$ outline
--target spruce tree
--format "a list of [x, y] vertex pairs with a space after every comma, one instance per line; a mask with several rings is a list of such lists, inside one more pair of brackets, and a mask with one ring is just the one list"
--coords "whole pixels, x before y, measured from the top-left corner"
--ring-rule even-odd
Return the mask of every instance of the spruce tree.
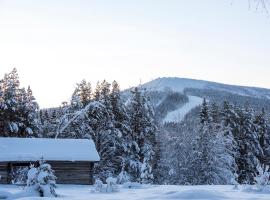
[[117, 153], [116, 151], [116, 153], [119, 158], [121, 158], [121, 167], [118, 169], [122, 171], [118, 175], [120, 176], [125, 175], [125, 177], [130, 177], [127, 173], [128, 170], [126, 169], [129, 158], [131, 138], [131, 133], [129, 125], [129, 117], [123, 101], [121, 98], [120, 89], [119, 84], [115, 81], [113, 81], [110, 96], [110, 98], [112, 113], [114, 117], [114, 134], [116, 138]]
[[0, 83], [1, 92], [0, 93], [0, 110], [1, 108], [0, 114], [2, 119], [0, 125], [0, 129], [2, 136], [15, 137], [33, 137], [38, 127], [37, 118], [38, 106], [33, 96], [30, 87], [27, 91], [23, 88], [20, 88], [19, 77], [16, 69], [14, 69], [10, 73], [5, 74], [4, 78]]
[[254, 122], [257, 134], [258, 132], [258, 139], [263, 152], [264, 153], [260, 154], [259, 158], [258, 158], [261, 164], [263, 165], [267, 165], [268, 163], [267, 159], [270, 157], [270, 128], [267, 122], [267, 119], [266, 114], [264, 109], [262, 109], [262, 111], [258, 114], [255, 117]]
[[132, 97], [128, 106], [129, 108], [130, 124], [132, 141], [132, 145], [131, 149], [132, 158], [130, 167], [132, 176], [135, 181], [146, 182], [152, 183], [153, 179], [153, 173], [151, 169], [154, 164], [154, 160], [153, 159], [155, 152], [156, 139], [157, 127], [155, 123], [153, 110], [151, 105], [147, 96], [140, 91], [139, 88], [134, 88]]
[[100, 82], [98, 81], [96, 85], [93, 97], [95, 101], [99, 101], [100, 97]]
[[233, 162], [233, 158], [226, 148], [227, 139], [221, 130], [219, 126], [211, 120], [210, 119], [209, 109], [206, 101], [204, 100], [199, 114], [201, 125], [200, 129], [198, 130], [198, 134], [196, 139], [194, 145], [193, 159], [191, 164], [194, 175], [194, 179], [193, 184], [229, 184], [233, 176], [233, 168], [232, 164]]
[[209, 109], [205, 98], [204, 97], [203, 102], [201, 108], [201, 110], [199, 114], [200, 120], [201, 120], [201, 124], [205, 124], [205, 123], [209, 122]]
[[92, 98], [92, 89], [91, 84], [90, 82], [86, 82], [86, 80], [83, 80], [79, 83], [78, 83], [72, 96], [71, 104], [75, 107], [84, 107], [88, 104], [89, 104]]
[[242, 183], [254, 184], [255, 182], [256, 168], [259, 163], [259, 157], [261, 157], [263, 153], [263, 151], [260, 145], [259, 140], [259, 136], [256, 130], [255, 126], [253, 122], [253, 112], [250, 108], [246, 107], [242, 108], [237, 108], [237, 112], [239, 116], [239, 129], [238, 134], [236, 138], [236, 140], [238, 143], [239, 152], [239, 156], [236, 161], [237, 163], [238, 168], [239, 182]]

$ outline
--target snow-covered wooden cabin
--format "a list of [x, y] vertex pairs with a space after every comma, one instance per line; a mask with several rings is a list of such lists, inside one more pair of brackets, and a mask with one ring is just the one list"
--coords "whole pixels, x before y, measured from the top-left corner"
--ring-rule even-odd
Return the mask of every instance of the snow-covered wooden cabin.
[[93, 167], [94, 163], [99, 161], [100, 159], [94, 143], [92, 140], [82, 139], [56, 139], [34, 138], [0, 138], [0, 184], [8, 184], [16, 182], [24, 182], [26, 177], [19, 177], [20, 180], [16, 180], [16, 174], [20, 174], [20, 176], [24, 176], [23, 169], [27, 174], [27, 170], [30, 164], [38, 164], [39, 159], [44, 159], [47, 163], [51, 164], [52, 168], [55, 172], [58, 184], [93, 184]]

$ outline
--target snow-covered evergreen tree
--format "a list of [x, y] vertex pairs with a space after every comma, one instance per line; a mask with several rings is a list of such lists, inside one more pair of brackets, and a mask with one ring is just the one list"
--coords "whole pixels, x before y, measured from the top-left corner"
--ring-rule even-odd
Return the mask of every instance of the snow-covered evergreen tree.
[[54, 172], [51, 168], [51, 165], [48, 164], [43, 161], [43, 159], [41, 159], [37, 168], [33, 166], [31, 166], [28, 172], [27, 187], [30, 189], [32, 189], [38, 192], [41, 197], [57, 197], [56, 190], [55, 192], [56, 184], [56, 175], [55, 177]]
[[270, 127], [267, 121], [267, 119], [266, 114], [264, 109], [262, 109], [262, 111], [258, 114], [255, 117], [254, 122], [256, 130], [255, 130], [258, 134], [258, 139], [263, 152], [260, 154], [258, 158], [261, 164], [268, 164], [266, 159], [270, 157]]
[[127, 110], [121, 97], [120, 89], [119, 84], [115, 81], [113, 81], [110, 96], [110, 98], [112, 113], [114, 117], [114, 129], [113, 129], [116, 140], [115, 139], [117, 149], [116, 150], [116, 154], [121, 160], [121, 168], [119, 168], [120, 172], [118, 176], [118, 182], [123, 183], [127, 181], [130, 181], [130, 176], [127, 171], [127, 164], [131, 158], [130, 155], [132, 143], [131, 136], [131, 132], [129, 124], [129, 117], [127, 111]]
[[19, 110], [19, 114], [22, 124], [21, 122], [19, 126], [22, 132], [21, 135], [26, 135], [32, 137], [42, 137], [39, 133], [38, 114], [39, 108], [33, 95], [30, 86], [29, 86], [26, 91], [24, 88], [20, 89], [19, 98], [18, 97]]
[[243, 107], [245, 108], [237, 108], [237, 112], [239, 117], [239, 122], [237, 122], [239, 126], [238, 134], [235, 136], [238, 144], [239, 156], [236, 160], [238, 168], [239, 182], [242, 183], [254, 184], [254, 180], [256, 171], [256, 168], [259, 163], [259, 159], [258, 159], [262, 154], [263, 156], [263, 151], [260, 145], [259, 140], [259, 136], [257, 132], [256, 133], [256, 128], [253, 122], [253, 111], [247, 107]]
[[258, 174], [256, 175], [255, 179], [255, 183], [257, 187], [258, 192], [259, 191], [263, 191], [266, 187], [270, 187], [269, 182], [270, 184], [270, 177], [269, 166], [265, 165], [260, 165], [260, 163], [257, 167]]
[[17, 137], [29, 137], [38, 136], [34, 134], [37, 133], [38, 125], [37, 121], [38, 111], [38, 105], [35, 100], [33, 96], [32, 91], [29, 86], [27, 92], [24, 88], [20, 88], [19, 77], [16, 69], [13, 69], [11, 73], [5, 74], [4, 79], [0, 81], [0, 90], [1, 88], [0, 97], [0, 109], [1, 107], [0, 118], [2, 119], [0, 125], [0, 131], [2, 136]]
[[98, 94], [98, 99], [96, 95], [85, 107], [81, 97], [82, 95], [78, 86], [73, 94], [71, 102], [65, 109], [62, 116], [59, 118], [59, 122], [57, 130], [57, 137], [80, 138], [92, 138], [96, 145], [98, 151], [101, 157], [101, 161], [95, 165], [95, 171], [96, 177], [104, 180], [111, 175], [118, 175], [121, 171], [121, 164], [123, 156], [123, 136], [127, 131], [128, 122], [123, 104], [120, 98], [120, 91], [116, 87], [111, 91], [109, 82], [104, 81], [96, 87], [95, 94]]
[[130, 127], [132, 132], [131, 137], [132, 142], [130, 150], [132, 157], [128, 164], [130, 169], [132, 170], [131, 174], [135, 181], [146, 182], [150, 183], [153, 182], [152, 166], [155, 164], [153, 159], [155, 151], [156, 139], [157, 127], [155, 123], [154, 116], [154, 112], [149, 101], [146, 95], [142, 93], [139, 88], [134, 88], [133, 92], [132, 90], [133, 95], [128, 104], [130, 120]]
[[199, 115], [200, 117], [201, 126], [194, 144], [194, 148], [192, 164], [192, 170], [194, 174], [194, 180], [193, 184], [229, 184], [234, 176], [232, 167], [234, 163], [234, 160], [230, 153], [227, 152], [226, 145], [227, 139], [217, 126], [211, 120], [208, 106], [205, 100], [204, 101]]

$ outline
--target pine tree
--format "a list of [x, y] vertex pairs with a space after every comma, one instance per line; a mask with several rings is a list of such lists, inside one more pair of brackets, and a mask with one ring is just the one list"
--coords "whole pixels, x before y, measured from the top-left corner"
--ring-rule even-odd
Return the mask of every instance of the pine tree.
[[94, 94], [93, 97], [94, 95], [94, 100], [97, 101], [99, 101], [100, 97], [100, 82], [98, 81], [95, 88]]
[[19, 91], [19, 81], [17, 71], [16, 69], [13, 69], [11, 73], [7, 74], [6, 73], [2, 82], [2, 88], [3, 92], [2, 96], [3, 100], [2, 105], [2, 111], [4, 119], [2, 123], [1, 132], [4, 136], [11, 136], [9, 137], [19, 136], [18, 131], [19, 133], [18, 120], [18, 108], [17, 99]]
[[40, 126], [41, 130], [43, 125], [44, 126], [45, 117], [44, 114], [45, 114], [41, 109], [38, 114], [38, 118], [40, 122], [40, 123], [41, 128]]
[[92, 91], [91, 84], [90, 82], [86, 82], [84, 79], [79, 86], [80, 90], [81, 101], [84, 106], [85, 106], [90, 103], [90, 102], [92, 98]]
[[121, 157], [121, 168], [118, 169], [120, 170], [119, 175], [123, 180], [123, 176], [126, 177], [130, 177], [128, 176], [126, 167], [129, 159], [131, 137], [131, 133], [129, 125], [129, 117], [123, 101], [121, 98], [120, 89], [119, 84], [115, 81], [113, 81], [110, 96], [110, 98], [112, 113], [114, 117], [114, 133], [116, 140], [116, 154], [120, 159]]
[[220, 113], [218, 105], [216, 103], [212, 103], [209, 109], [209, 117], [211, 122], [217, 125], [220, 121]]
[[[121, 165], [120, 143], [121, 132], [114, 126], [116, 125], [114, 113], [112, 110], [110, 84], [105, 81], [98, 85], [95, 91], [94, 99], [89, 99], [85, 102], [90, 102], [86, 105], [84, 105], [83, 97], [84, 95], [89, 97], [90, 92], [89, 87], [85, 87], [87, 81], [83, 81], [74, 91], [70, 104], [62, 108], [62, 116], [58, 120], [58, 125], [56, 129], [56, 137], [69, 138], [91, 138], [95, 143], [101, 159], [101, 161], [95, 165], [95, 177], [105, 180], [108, 176], [115, 175], [115, 176], [119, 174], [121, 170]], [[83, 90], [82, 88], [88, 88], [87, 90]], [[81, 92], [83, 91], [89, 91], [87, 92]], [[116, 106], [121, 106], [120, 104]]]
[[236, 135], [236, 140], [238, 143], [239, 152], [239, 156], [236, 160], [239, 172], [238, 171], [239, 178], [239, 182], [242, 183], [254, 184], [254, 180], [256, 172], [256, 168], [259, 163], [259, 162], [258, 158], [262, 156], [263, 152], [259, 142], [259, 136], [256, 130], [255, 126], [253, 122], [253, 111], [246, 107], [244, 108], [239, 108], [238, 107], [237, 112], [239, 116], [239, 129], [237, 137]]
[[82, 109], [84, 106], [81, 99], [80, 95], [79, 88], [75, 88], [75, 89], [72, 95], [70, 105], [71, 105], [71, 109], [76, 110]]
[[99, 100], [99, 102], [100, 102], [110, 111], [112, 110], [112, 106], [110, 98], [110, 87], [112, 85], [105, 80], [100, 84]]
[[2, 136], [15, 137], [29, 137], [34, 136], [34, 131], [37, 130], [38, 124], [36, 123], [38, 108], [38, 106], [33, 96], [30, 88], [26, 91], [24, 88], [20, 88], [19, 77], [16, 69], [13, 69], [12, 72], [5, 75], [3, 80], [0, 83], [1, 92], [0, 93], [1, 97], [0, 104], [1, 111], [0, 114], [2, 119], [0, 125], [0, 129]]
[[91, 84], [90, 82], [86, 82], [86, 80], [83, 80], [79, 83], [78, 83], [72, 96], [71, 103], [74, 107], [78, 107], [79, 108], [84, 107], [88, 104], [89, 104], [92, 99], [92, 89]]
[[223, 106], [220, 110], [220, 131], [223, 135], [225, 139], [224, 141], [225, 143], [225, 148], [227, 153], [233, 158], [232, 167], [232, 171], [235, 175], [234, 174], [234, 178], [232, 178], [232, 183], [237, 184], [239, 176], [238, 175], [238, 168], [236, 162], [239, 157], [239, 151], [238, 144], [236, 140], [237, 139], [236, 135], [238, 134], [239, 128], [238, 124], [236, 123], [240, 120], [237, 114], [234, 110], [234, 108], [229, 102], [225, 101], [223, 104]]
[[19, 134], [31, 137], [38, 137], [42, 136], [36, 133], [41, 132], [39, 131], [38, 116], [39, 107], [38, 106], [34, 97], [31, 89], [29, 85], [26, 92], [24, 88], [20, 89], [19, 97], [18, 101], [19, 107], [19, 113], [22, 124], [20, 125], [21, 133]]
[[199, 115], [200, 117], [201, 126], [198, 132], [198, 136], [197, 137], [194, 144], [194, 148], [192, 166], [192, 170], [194, 174], [194, 178], [193, 184], [229, 184], [233, 176], [233, 167], [232, 169], [233, 157], [227, 152], [226, 145], [227, 139], [213, 121], [209, 121], [209, 109], [207, 104], [205, 100], [202, 105], [201, 110]]
[[260, 154], [259, 158], [258, 158], [261, 164], [264, 165], [268, 164], [266, 159], [270, 157], [270, 128], [267, 122], [266, 114], [264, 109], [262, 109], [262, 111], [258, 114], [255, 117], [254, 123], [255, 125], [256, 131], [258, 134], [258, 139], [263, 152], [264, 153]]
[[204, 97], [203, 102], [201, 108], [201, 110], [199, 114], [200, 120], [201, 120], [201, 124], [207, 123], [209, 120], [209, 109], [205, 98]]
[[99, 102], [94, 102], [89, 104], [90, 106], [88, 110], [87, 115], [90, 120], [88, 123], [91, 128], [91, 136], [94, 141], [96, 145], [97, 150], [101, 158], [101, 161], [95, 165], [95, 173], [100, 179], [104, 180], [108, 177], [112, 175], [117, 175], [120, 171], [120, 166], [121, 160], [117, 154], [118, 150], [117, 141], [116, 135], [114, 129], [114, 125], [111, 117], [112, 115], [105, 105]]
[[131, 135], [132, 143], [130, 150], [131, 155], [131, 160], [129, 161], [129, 165], [130, 173], [135, 181], [145, 182], [149, 182], [149, 183], [153, 182], [152, 166], [154, 165], [153, 157], [154, 157], [156, 141], [155, 142], [156, 137], [157, 127], [155, 123], [153, 110], [150, 104], [149, 100], [138, 88], [134, 88], [133, 92], [132, 90], [133, 95], [128, 106], [129, 108], [130, 126], [132, 133]]

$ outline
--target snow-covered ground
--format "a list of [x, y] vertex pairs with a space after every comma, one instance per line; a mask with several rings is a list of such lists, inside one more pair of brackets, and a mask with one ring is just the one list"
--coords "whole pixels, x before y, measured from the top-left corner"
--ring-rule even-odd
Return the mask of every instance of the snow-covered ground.
[[[93, 193], [90, 191], [94, 188], [91, 186], [59, 185], [56, 192], [62, 196], [55, 199], [64, 200], [129, 200], [172, 200], [187, 199], [220, 200], [224, 199], [241, 200], [254, 200], [252, 199], [261, 200], [270, 200], [270, 193], [243, 192], [242, 189], [236, 190], [233, 189], [233, 186], [144, 186], [138, 189], [129, 189], [120, 187], [120, 192], [114, 193]], [[20, 187], [8, 185], [0, 185], [0, 191], [7, 193], [11, 193], [11, 196], [21, 191]], [[9, 199], [32, 200], [36, 200], [41, 199], [51, 200], [56, 198], [49, 198], [27, 197], [23, 197], [19, 198], [11, 198]]]
[[194, 108], [202, 104], [203, 100], [202, 98], [194, 96], [188, 96], [189, 100], [189, 102], [183, 106], [178, 109], [168, 113], [166, 117], [165, 117], [163, 121], [164, 123], [169, 122], [178, 122], [182, 121], [187, 113]]

